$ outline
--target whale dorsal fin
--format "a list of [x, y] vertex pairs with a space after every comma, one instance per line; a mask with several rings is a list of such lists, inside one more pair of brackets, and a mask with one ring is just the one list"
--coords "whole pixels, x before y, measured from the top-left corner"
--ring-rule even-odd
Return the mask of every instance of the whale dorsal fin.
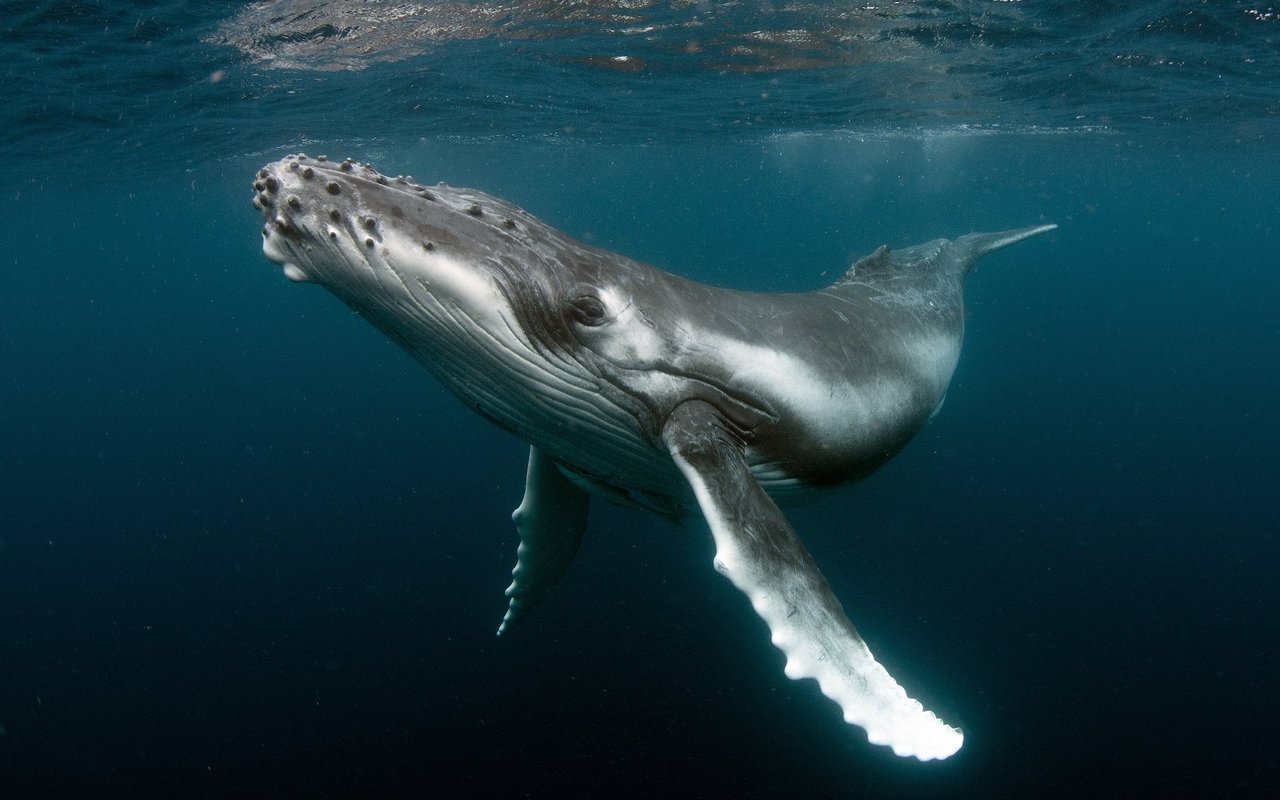
[[846, 273], [845, 278], [864, 278], [870, 275], [888, 270], [892, 267], [891, 254], [891, 248], [887, 245], [882, 245], [872, 253], [859, 259]]
[[757, 613], [770, 628], [773, 643], [786, 655], [785, 675], [793, 679], [814, 678], [824, 694], [841, 706], [845, 720], [866, 730], [870, 742], [890, 746], [896, 754], [925, 760], [946, 758], [961, 748], [963, 733], [947, 725], [908, 694], [872, 656], [808, 552], [778, 508], [751, 474], [741, 444], [729, 433], [717, 411], [705, 401], [693, 400], [677, 406], [664, 425], [662, 437], [677, 467], [686, 478], [709, 525], [716, 545], [715, 567], [746, 595]]

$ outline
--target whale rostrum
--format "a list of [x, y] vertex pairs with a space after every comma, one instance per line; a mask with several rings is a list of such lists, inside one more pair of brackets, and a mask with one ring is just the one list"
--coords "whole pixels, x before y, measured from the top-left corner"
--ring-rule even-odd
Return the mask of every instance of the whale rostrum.
[[858, 261], [830, 286], [812, 292], [754, 293], [698, 283], [572, 239], [504, 200], [477, 191], [384, 176], [366, 164], [294, 155], [265, 166], [253, 180], [254, 204], [264, 215], [263, 251], [291, 280], [319, 283], [409, 352], [470, 408], [530, 444], [525, 494], [513, 516], [520, 541], [501, 634], [535, 606], [568, 568], [582, 540], [591, 496], [674, 518], [701, 513], [715, 543], [714, 567], [746, 596], [785, 658], [789, 678], [812, 678], [871, 742], [922, 760], [948, 758], [961, 747], [964, 735], [911, 698], [872, 655], [778, 505], [865, 476], [898, 452], [939, 407], [959, 358], [963, 330], [962, 283], [978, 257], [1053, 228], [1052, 224], [938, 240], [898, 250], [883, 247]]

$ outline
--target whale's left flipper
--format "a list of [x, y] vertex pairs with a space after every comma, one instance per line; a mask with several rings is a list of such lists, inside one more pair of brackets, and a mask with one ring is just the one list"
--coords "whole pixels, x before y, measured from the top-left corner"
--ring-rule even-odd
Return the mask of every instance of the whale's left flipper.
[[498, 630], [499, 635], [540, 601], [553, 584], [564, 574], [577, 552], [587, 523], [589, 495], [566, 477], [555, 462], [535, 447], [531, 447], [524, 498], [512, 516], [520, 538], [512, 582], [505, 592], [510, 599], [508, 609]]
[[909, 696], [873, 657], [804, 546], [782, 514], [748, 470], [743, 448], [712, 405], [695, 399], [676, 406], [663, 427], [662, 437], [671, 455], [692, 488], [716, 543], [715, 567], [743, 592], [772, 632], [772, 641], [787, 656], [785, 674], [792, 679], [815, 678], [823, 693], [838, 703], [846, 721], [864, 728], [871, 743], [889, 745], [897, 755], [927, 760], [948, 758], [960, 748], [964, 736]]

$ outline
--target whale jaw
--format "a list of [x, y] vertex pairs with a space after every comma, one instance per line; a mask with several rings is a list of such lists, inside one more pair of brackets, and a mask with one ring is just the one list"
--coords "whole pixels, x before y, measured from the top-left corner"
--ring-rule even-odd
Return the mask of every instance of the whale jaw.
[[658, 476], [650, 489], [661, 507], [674, 505], [664, 492], [679, 475], [643, 435], [631, 403], [591, 368], [589, 356], [567, 333], [554, 327], [565, 318], [561, 305], [566, 286], [574, 285], [570, 266], [544, 254], [567, 238], [507, 202], [475, 190], [438, 185], [426, 187], [404, 177], [390, 178], [363, 164], [313, 159], [298, 154], [267, 165], [255, 176], [253, 205], [264, 214], [263, 252], [291, 280], [321, 285], [403, 347], [467, 405], [495, 424], [575, 465], [586, 482], [625, 463], [629, 474]]

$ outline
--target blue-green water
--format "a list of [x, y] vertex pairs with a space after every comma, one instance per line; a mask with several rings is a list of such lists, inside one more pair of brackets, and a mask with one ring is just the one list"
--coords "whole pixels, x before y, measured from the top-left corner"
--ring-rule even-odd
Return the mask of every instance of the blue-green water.
[[[7, 797], [1257, 797], [1280, 780], [1275, 753], [1280, 464], [1280, 258], [1276, 12], [1265, 5], [1168, 3], [1128, 12], [1105, 4], [893, 3], [871, 15], [804, 4], [638, 3], [494, 5], [496, 18], [462, 3], [411, 6], [436, 21], [432, 37], [358, 18], [343, 35], [283, 33], [232, 4], [4, 6], [7, 102], [0, 113], [6, 165], [0, 208], [0, 795]], [[512, 200], [573, 235], [704, 281], [776, 291], [815, 287], [873, 248], [1052, 220], [1059, 230], [985, 259], [969, 281], [967, 345], [944, 410], [904, 452], [871, 478], [788, 514], [874, 650], [916, 697], [966, 728], [966, 747], [950, 761], [920, 765], [866, 744], [810, 682], [791, 683], [748, 604], [713, 569], [706, 530], [597, 504], [582, 554], [554, 595], [512, 635], [494, 639], [516, 543], [508, 516], [522, 494], [525, 447], [468, 412], [388, 341], [317, 287], [289, 285], [263, 257], [248, 181], [261, 163], [297, 149], [370, 160], [385, 172], [478, 187]]]

